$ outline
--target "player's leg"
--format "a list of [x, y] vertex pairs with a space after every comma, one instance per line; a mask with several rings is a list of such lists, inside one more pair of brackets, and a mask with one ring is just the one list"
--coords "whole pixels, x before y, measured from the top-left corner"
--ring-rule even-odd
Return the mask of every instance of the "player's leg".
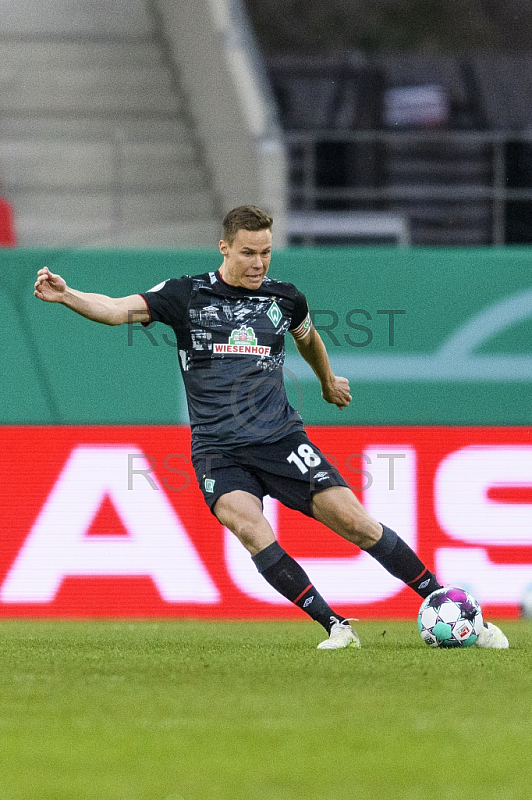
[[[252, 469], [237, 463], [235, 459], [227, 455], [200, 455], [193, 460], [197, 479], [205, 500], [211, 511], [223, 525], [233, 532], [250, 554], [258, 571], [278, 592], [296, 605], [321, 624], [330, 633], [333, 624], [343, 623], [344, 618], [334, 612], [315, 589], [305, 572], [295, 560], [291, 558], [277, 542], [273, 531], [263, 513], [262, 498], [265, 492], [263, 485]], [[343, 634], [355, 640], [355, 635], [349, 632]]]
[[[269, 467], [272, 474], [267, 477], [269, 493], [290, 507], [312, 516], [343, 537], [367, 552], [392, 574], [407, 584], [423, 598], [441, 587], [436, 578], [425, 566], [413, 550], [392, 530], [376, 521], [360, 503], [341, 475], [314, 443], [310, 441], [303, 430], [273, 445], [277, 466], [273, 465]], [[263, 463], [269, 464], [263, 450]]]
[[423, 598], [441, 587], [433, 573], [429, 571], [413, 550], [391, 529], [373, 519], [361, 504], [351, 490], [346, 487], [333, 487], [314, 493], [312, 501], [312, 510], [316, 519], [341, 536], [357, 545], [378, 561], [386, 570], [409, 586]]
[[262, 511], [262, 503], [260, 498], [246, 491], [234, 490], [220, 496], [213, 507], [213, 512], [219, 521], [235, 534], [244, 547], [248, 550], [257, 569], [264, 579], [283, 596], [300, 608], [313, 619], [322, 625], [330, 635], [334, 626], [335, 635], [326, 641], [327, 649], [335, 649], [348, 646], [360, 646], [358, 638], [344, 617], [335, 613], [316, 589], [302, 567], [279, 545], [271, 528]]
[[[356, 544], [377, 560], [393, 575], [402, 580], [422, 597], [426, 597], [441, 586], [434, 575], [428, 570], [410, 547], [392, 530], [374, 520], [359, 502], [355, 495], [346, 487], [335, 487], [314, 494], [312, 504], [313, 513], [317, 519], [344, 538]], [[480, 647], [502, 649], [509, 648], [508, 639], [498, 627], [491, 623], [485, 621], [483, 630], [476, 643]]]
[[250, 554], [252, 558], [276, 541], [273, 531], [262, 510], [262, 502], [260, 498], [246, 491], [238, 490], [233, 490], [222, 495], [214, 504], [213, 512], [217, 519], [235, 535]]

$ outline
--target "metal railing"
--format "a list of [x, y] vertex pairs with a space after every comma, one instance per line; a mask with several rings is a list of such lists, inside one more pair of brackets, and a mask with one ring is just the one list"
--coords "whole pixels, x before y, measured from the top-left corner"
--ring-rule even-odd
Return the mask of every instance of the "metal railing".
[[[395, 210], [408, 201], [430, 202], [461, 201], [470, 203], [488, 201], [491, 207], [491, 245], [505, 245], [506, 206], [509, 201], [532, 201], [532, 177], [530, 188], [508, 188], [507, 153], [508, 145], [512, 143], [532, 144], [532, 133], [448, 131], [383, 131], [311, 130], [284, 134], [292, 159], [296, 148], [300, 151], [299, 166], [301, 178], [297, 185], [292, 186], [292, 200], [297, 199], [297, 208], [310, 211], [333, 202], [379, 204], [383, 207], [393, 203]], [[456, 181], [452, 183], [452, 169], [450, 169], [451, 181], [442, 186], [436, 181], [427, 180], [416, 182], [415, 171], [402, 183], [396, 179], [391, 184], [384, 181], [378, 186], [361, 185], [355, 180], [348, 185], [323, 187], [317, 184], [318, 148], [320, 144], [331, 142], [358, 145], [379, 145], [390, 148], [424, 146], [430, 154], [430, 158], [437, 160], [439, 151], [444, 157], [446, 148], [456, 148], [457, 161], [467, 158], [467, 150], [474, 154], [476, 149], [485, 149], [486, 178], [482, 181], [476, 180], [465, 181], [460, 174], [460, 166], [456, 170]], [[464, 147], [464, 154], [460, 154], [460, 147]]]

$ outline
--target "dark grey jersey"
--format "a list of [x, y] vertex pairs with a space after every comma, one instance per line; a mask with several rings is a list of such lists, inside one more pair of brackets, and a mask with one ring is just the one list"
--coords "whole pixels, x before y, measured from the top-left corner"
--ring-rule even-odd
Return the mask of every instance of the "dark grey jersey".
[[311, 326], [305, 296], [292, 284], [265, 278], [260, 288], [254, 291], [226, 284], [217, 271], [200, 275], [167, 280], [142, 295], [148, 307], [152, 322], [159, 321], [171, 326], [176, 336], [179, 360], [185, 387], [192, 433], [192, 453], [210, 453], [258, 442], [274, 442], [286, 435], [302, 428], [302, 419], [288, 402], [283, 379], [283, 366], [285, 357], [284, 338], [287, 331], [292, 331], [296, 337], [303, 337]]

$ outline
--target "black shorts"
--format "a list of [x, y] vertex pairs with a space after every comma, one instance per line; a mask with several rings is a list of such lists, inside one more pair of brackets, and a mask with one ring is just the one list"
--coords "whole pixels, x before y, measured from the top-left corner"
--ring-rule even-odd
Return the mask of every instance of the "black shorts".
[[240, 447], [226, 453], [201, 454], [193, 456], [192, 460], [199, 486], [212, 513], [215, 504], [222, 495], [235, 490], [247, 491], [262, 500], [265, 495], [269, 495], [288, 507], [312, 517], [312, 498], [315, 493], [334, 486], [349, 486], [338, 471], [309, 439], [303, 430], [289, 435], [274, 443]]

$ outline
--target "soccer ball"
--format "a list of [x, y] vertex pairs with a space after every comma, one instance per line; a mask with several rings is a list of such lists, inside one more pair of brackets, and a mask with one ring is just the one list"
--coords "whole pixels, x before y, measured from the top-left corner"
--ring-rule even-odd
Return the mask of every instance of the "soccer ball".
[[445, 587], [435, 591], [426, 598], [421, 605], [418, 616], [418, 626], [422, 638], [428, 646], [445, 648], [458, 647], [469, 647], [475, 643], [483, 627], [483, 620], [482, 611], [477, 601], [463, 589], [452, 587]]

